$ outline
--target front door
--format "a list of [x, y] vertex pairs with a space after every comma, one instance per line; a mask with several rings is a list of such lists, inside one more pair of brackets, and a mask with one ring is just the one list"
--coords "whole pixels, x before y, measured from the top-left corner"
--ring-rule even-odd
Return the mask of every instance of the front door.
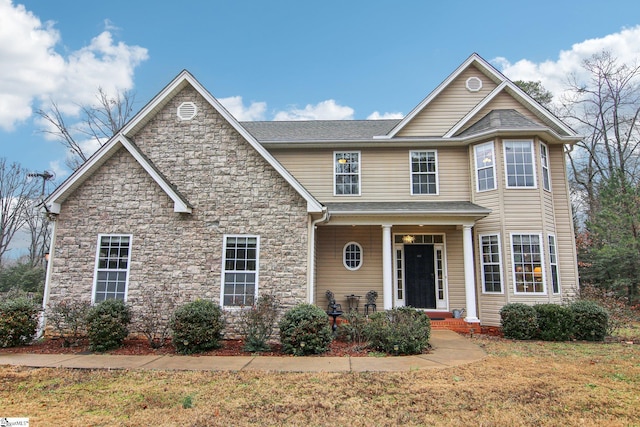
[[404, 246], [405, 263], [406, 305], [416, 308], [431, 309], [436, 309], [435, 277], [434, 262], [434, 246], [430, 244], [413, 244]]

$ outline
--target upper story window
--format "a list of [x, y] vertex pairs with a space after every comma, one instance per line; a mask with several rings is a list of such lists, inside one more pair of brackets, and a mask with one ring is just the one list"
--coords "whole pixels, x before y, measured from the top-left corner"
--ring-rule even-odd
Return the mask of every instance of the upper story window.
[[538, 234], [514, 234], [511, 236], [514, 273], [515, 293], [544, 293], [544, 285], [542, 263], [542, 257], [541, 236]]
[[551, 191], [551, 187], [549, 167], [548, 148], [546, 144], [542, 143], [540, 145], [540, 150], [542, 173], [543, 189], [547, 191]]
[[480, 236], [481, 261], [482, 265], [482, 273], [483, 291], [486, 293], [501, 293], [502, 291], [500, 248], [500, 236], [496, 234], [492, 235], [484, 235]]
[[506, 171], [507, 188], [535, 188], [536, 184], [534, 163], [533, 158], [533, 142], [529, 140], [511, 140], [509, 141], [504, 141], [504, 152]]
[[476, 187], [478, 192], [496, 189], [495, 170], [495, 161], [494, 146], [493, 142], [489, 142], [475, 146], [475, 164], [477, 183]]
[[360, 152], [334, 152], [334, 195], [360, 195]]
[[257, 292], [259, 236], [241, 236], [225, 236], [224, 241], [225, 249], [223, 265], [223, 279], [222, 300], [224, 306], [250, 306], [254, 304]]
[[413, 195], [428, 194], [438, 194], [437, 177], [437, 158], [435, 149], [428, 151], [410, 151], [411, 167], [411, 190]]
[[344, 250], [344, 255], [343, 259], [344, 265], [348, 270], [357, 270], [361, 267], [362, 263], [362, 249], [361, 245], [355, 242], [350, 242], [345, 245]]
[[94, 283], [94, 287], [93, 302], [98, 303], [110, 299], [116, 299], [125, 301], [127, 292], [129, 273], [131, 242], [132, 237], [129, 235], [100, 235], [98, 238], [98, 248], [96, 258], [96, 267]]

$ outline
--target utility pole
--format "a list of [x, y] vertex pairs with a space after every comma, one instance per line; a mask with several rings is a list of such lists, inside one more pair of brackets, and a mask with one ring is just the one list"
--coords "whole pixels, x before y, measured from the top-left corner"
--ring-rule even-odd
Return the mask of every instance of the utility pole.
[[43, 181], [42, 186], [41, 196], [44, 200], [45, 188], [46, 182], [54, 177], [54, 175], [50, 172], [45, 170], [41, 173], [28, 173], [28, 177], [37, 177], [42, 178]]

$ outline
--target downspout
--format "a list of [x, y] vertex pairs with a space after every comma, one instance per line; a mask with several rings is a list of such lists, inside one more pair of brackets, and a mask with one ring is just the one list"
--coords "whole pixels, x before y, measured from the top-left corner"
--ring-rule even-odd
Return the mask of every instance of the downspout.
[[309, 236], [308, 261], [309, 268], [308, 275], [308, 300], [310, 304], [314, 304], [315, 290], [315, 246], [316, 226], [321, 223], [325, 223], [329, 221], [330, 215], [326, 206], [323, 206], [322, 212], [322, 216], [318, 219], [310, 222]]

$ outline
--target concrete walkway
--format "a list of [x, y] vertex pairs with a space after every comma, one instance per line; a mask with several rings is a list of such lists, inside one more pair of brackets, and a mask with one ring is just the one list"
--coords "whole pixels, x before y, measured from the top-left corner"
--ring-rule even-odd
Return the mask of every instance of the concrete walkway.
[[484, 358], [486, 354], [482, 349], [467, 338], [451, 331], [433, 330], [430, 342], [433, 348], [429, 354], [393, 357], [347, 357], [239, 356], [201, 356], [155, 355], [136, 356], [97, 354], [84, 355], [72, 354], [0, 354], [0, 365], [17, 365], [21, 366], [82, 369], [139, 369], [174, 370], [246, 371], [289, 372], [389, 372], [428, 369], [440, 369], [470, 363]]

